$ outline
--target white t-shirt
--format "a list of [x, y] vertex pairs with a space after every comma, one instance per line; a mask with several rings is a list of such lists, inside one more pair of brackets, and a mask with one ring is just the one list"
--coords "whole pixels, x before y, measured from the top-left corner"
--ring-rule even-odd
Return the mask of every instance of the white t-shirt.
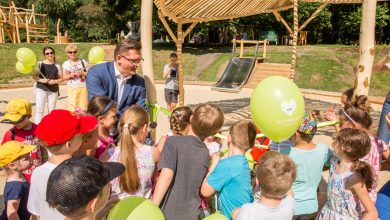
[[279, 206], [275, 208], [271, 208], [264, 205], [258, 202], [259, 201], [254, 201], [253, 203], [245, 204], [243, 205], [238, 213], [237, 218], [237, 220], [256, 220], [283, 219], [291, 219], [293, 218], [294, 210], [294, 198], [291, 198], [293, 197], [287, 195], [281, 202]]
[[31, 182], [29, 195], [27, 207], [29, 212], [34, 215], [39, 216], [41, 220], [54, 220], [66, 218], [54, 208], [50, 208], [48, 203], [46, 201], [46, 192], [48, 179], [52, 171], [56, 168], [57, 164], [54, 164], [47, 162], [42, 165], [34, 169], [31, 178]]
[[[64, 73], [67, 72], [65, 73], [69, 75], [71, 74], [75, 74], [78, 72], [82, 71], [87, 67], [87, 63], [85, 60], [81, 59], [76, 62], [77, 63], [72, 63], [68, 60], [64, 62], [62, 66]], [[75, 76], [73, 79], [69, 79], [67, 83], [67, 86], [75, 88], [86, 86], [85, 77], [79, 77]], [[84, 63], [84, 67], [83, 65]]]
[[[179, 90], [178, 81], [178, 65], [172, 69], [174, 70], [169, 72], [165, 81], [165, 89], [175, 90]], [[164, 73], [168, 71], [171, 67], [170, 68], [170, 64], [166, 64], [164, 67]]]

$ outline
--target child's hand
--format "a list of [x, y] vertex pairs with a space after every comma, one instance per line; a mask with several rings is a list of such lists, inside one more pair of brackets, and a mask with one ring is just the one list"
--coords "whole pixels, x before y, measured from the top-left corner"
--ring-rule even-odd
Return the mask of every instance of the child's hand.
[[329, 121], [333, 121], [337, 120], [336, 115], [334, 111], [334, 108], [328, 108], [326, 112], [325, 113], [325, 119]]
[[120, 200], [117, 194], [115, 193], [111, 193], [111, 194], [105, 205], [102, 209], [101, 212], [100, 210], [96, 216], [96, 219], [104, 219], [106, 215], [107, 216], [110, 211], [116, 204], [116, 203], [120, 201]]

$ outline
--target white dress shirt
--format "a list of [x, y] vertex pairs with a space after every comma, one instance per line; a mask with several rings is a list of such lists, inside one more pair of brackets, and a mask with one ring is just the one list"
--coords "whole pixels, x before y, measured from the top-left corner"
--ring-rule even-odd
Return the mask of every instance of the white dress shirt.
[[125, 83], [126, 85], [127, 80], [131, 78], [133, 76], [123, 77], [123, 76], [119, 71], [117, 68], [116, 63], [114, 63], [115, 74], [117, 79], [117, 80], [118, 98], [117, 102], [118, 104], [119, 105], [122, 98], [124, 87]]

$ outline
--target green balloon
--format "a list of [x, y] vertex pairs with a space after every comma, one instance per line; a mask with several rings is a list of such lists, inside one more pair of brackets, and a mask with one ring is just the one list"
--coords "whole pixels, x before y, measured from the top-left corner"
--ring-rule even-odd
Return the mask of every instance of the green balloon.
[[228, 220], [228, 218], [227, 217], [223, 215], [218, 212], [215, 213], [210, 215], [203, 219], [204, 220]]
[[138, 220], [142, 219], [155, 220], [165, 220], [164, 216], [160, 209], [155, 204], [148, 200], [143, 197], [129, 197], [118, 202], [110, 212], [107, 220]]
[[18, 61], [15, 66], [16, 70], [20, 73], [24, 74], [28, 74], [28, 73], [32, 72], [33, 68], [34, 67], [27, 66], [27, 67], [23, 65], [23, 63], [19, 61]]
[[35, 53], [30, 49], [28, 48], [19, 48], [16, 53], [16, 56], [19, 62], [20, 62], [26, 67], [31, 67], [35, 65], [37, 61]]
[[99, 46], [94, 46], [89, 52], [88, 57], [89, 61], [91, 64], [95, 64], [99, 63], [104, 60], [105, 53], [103, 48]]
[[257, 85], [252, 94], [250, 102], [250, 109], [252, 114], [253, 120], [258, 128], [268, 137], [272, 140], [279, 143], [291, 137], [300, 126], [304, 113], [304, 99], [299, 89], [294, 82], [284, 77], [278, 76], [273, 76], [265, 79]]

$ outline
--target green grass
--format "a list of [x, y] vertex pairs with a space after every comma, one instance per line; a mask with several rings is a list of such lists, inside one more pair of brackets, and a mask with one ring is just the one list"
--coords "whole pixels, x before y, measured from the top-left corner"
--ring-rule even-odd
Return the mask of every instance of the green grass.
[[221, 65], [226, 64], [231, 59], [233, 55], [229, 53], [227, 54], [223, 54], [219, 55], [215, 61], [211, 64], [209, 66], [200, 76], [199, 79], [202, 81], [209, 81], [213, 82], [217, 80], [216, 78], [218, 73], [219, 73]]
[[[298, 51], [297, 68], [295, 82], [301, 88], [307, 88], [328, 91], [335, 91], [340, 92], [351, 87], [354, 77], [354, 67], [358, 67], [359, 51], [358, 46], [335, 45], [310, 45], [308, 46], [299, 46]], [[185, 80], [195, 80], [216, 82], [223, 69], [232, 56], [231, 51], [231, 47], [201, 47], [200, 48], [188, 47], [183, 47], [183, 68]], [[31, 79], [31, 75], [24, 75], [16, 72], [15, 67], [17, 60], [15, 55], [18, 48], [23, 47], [27, 47], [33, 50], [37, 55], [38, 61], [43, 59], [42, 49], [47, 44], [0, 44], [0, 83], [16, 82], [15, 77], [19, 83]], [[153, 56], [153, 64], [155, 79], [162, 79], [163, 66], [169, 62], [169, 55], [176, 50], [175, 46], [171, 44], [165, 44], [161, 45], [154, 45]], [[373, 72], [371, 78], [370, 95], [377, 96], [385, 96], [389, 90], [390, 80], [390, 72]], [[291, 47], [281, 46], [269, 46], [267, 49], [266, 61], [273, 63], [291, 63]], [[67, 58], [64, 49], [67, 45], [59, 45], [49, 44], [55, 49], [56, 53], [57, 63], [62, 64]], [[89, 50], [96, 44], [84, 43], [77, 44], [80, 57], [87, 59]], [[376, 49], [375, 63], [386, 54], [390, 52], [390, 46], [378, 45]], [[214, 61], [207, 66], [197, 67], [205, 62], [200, 55], [208, 54], [213, 53], [218, 54]], [[244, 52], [244, 56], [254, 56], [254, 47], [247, 47]], [[260, 46], [257, 56], [262, 57], [262, 49]], [[205, 70], [199, 73], [199, 69]], [[237, 48], [237, 55], [239, 51]]]
[[[37, 56], [37, 60], [43, 60], [44, 58], [42, 50], [48, 44], [0, 44], [0, 55], [1, 59], [0, 66], [0, 83], [7, 83], [11, 80], [17, 78], [21, 78], [21, 80], [31, 78], [30, 74], [25, 75], [17, 72], [15, 68], [15, 65], [17, 61], [16, 54], [17, 49], [23, 47], [27, 47], [34, 51]], [[67, 45], [61, 45], [49, 44], [55, 50], [56, 54], [56, 62], [60, 64], [67, 60], [67, 56], [64, 50]], [[95, 45], [88, 43], [78, 43], [77, 45], [79, 53], [79, 57], [82, 58], [87, 59], [89, 50]]]

